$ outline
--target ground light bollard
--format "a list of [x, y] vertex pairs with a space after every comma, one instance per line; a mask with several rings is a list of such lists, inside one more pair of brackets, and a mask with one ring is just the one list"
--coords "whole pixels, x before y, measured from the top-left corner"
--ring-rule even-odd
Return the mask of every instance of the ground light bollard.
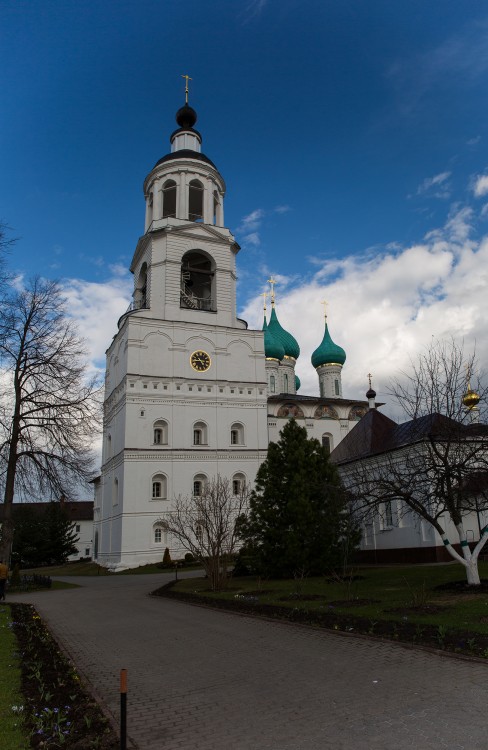
[[120, 674], [120, 750], [126, 750], [127, 746], [127, 669], [121, 669]]

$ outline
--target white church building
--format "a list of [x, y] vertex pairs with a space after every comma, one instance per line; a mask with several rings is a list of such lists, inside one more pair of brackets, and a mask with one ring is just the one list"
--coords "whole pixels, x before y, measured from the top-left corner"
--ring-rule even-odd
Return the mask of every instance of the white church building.
[[202, 137], [194, 127], [198, 115], [187, 103], [175, 114], [178, 127], [170, 136], [171, 152], [159, 159], [144, 181], [145, 230], [135, 249], [130, 269], [134, 276], [133, 302], [118, 322], [118, 329], [107, 351], [101, 476], [95, 482], [94, 531], [94, 559], [110, 569], [119, 570], [161, 560], [166, 546], [175, 558], [181, 553], [165, 529], [164, 519], [177, 495], [199, 495], [205, 483], [218, 475], [227, 478], [236, 493], [244, 482], [252, 487], [259, 464], [265, 459], [269, 441], [278, 441], [280, 431], [291, 416], [332, 451], [368, 410], [368, 403], [342, 397], [341, 371], [347, 355], [331, 339], [326, 320], [324, 338], [311, 358], [318, 375], [319, 396], [298, 396], [299, 381], [294, 368], [301, 349], [292, 335], [281, 327], [276, 312], [273, 282], [271, 288], [271, 314], [261, 330], [251, 330], [236, 314], [236, 257], [240, 248], [224, 221], [225, 182], [214, 163], [201, 152]]

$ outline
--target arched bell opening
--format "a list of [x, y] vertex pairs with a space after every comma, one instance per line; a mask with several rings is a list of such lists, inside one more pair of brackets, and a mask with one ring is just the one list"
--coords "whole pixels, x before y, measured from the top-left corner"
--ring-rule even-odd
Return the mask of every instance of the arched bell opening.
[[200, 251], [190, 251], [183, 256], [181, 264], [181, 274], [180, 307], [190, 309], [209, 311], [216, 311], [215, 278], [214, 262], [207, 255]]

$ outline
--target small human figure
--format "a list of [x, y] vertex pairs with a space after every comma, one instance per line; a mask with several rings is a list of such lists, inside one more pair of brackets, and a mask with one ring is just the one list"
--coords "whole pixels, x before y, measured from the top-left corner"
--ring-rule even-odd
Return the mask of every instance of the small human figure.
[[5, 600], [5, 589], [8, 576], [8, 568], [2, 559], [0, 562], [0, 601]]

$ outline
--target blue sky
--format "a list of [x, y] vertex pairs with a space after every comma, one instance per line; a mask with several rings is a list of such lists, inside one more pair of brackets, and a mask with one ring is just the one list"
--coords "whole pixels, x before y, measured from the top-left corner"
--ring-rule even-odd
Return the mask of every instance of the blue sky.
[[184, 100], [182, 73], [191, 75], [190, 102], [197, 111], [204, 152], [216, 163], [227, 184], [225, 219], [243, 248], [238, 257], [240, 313], [253, 325], [261, 325], [259, 294], [271, 272], [281, 281], [276, 288], [280, 320], [298, 339], [303, 351], [297, 367], [306, 393], [317, 392], [317, 379], [308, 361], [322, 337], [321, 299], [329, 299], [329, 323], [333, 338], [349, 354], [343, 375], [344, 395], [360, 396], [367, 387], [366, 373], [373, 372], [377, 391], [433, 336], [453, 335], [477, 346], [481, 360], [488, 356], [486, 289], [487, 280], [488, 178], [487, 92], [488, 76], [488, 7], [485, 2], [372, 0], [209, 0], [116, 2], [4, 0], [0, 7], [2, 86], [0, 215], [19, 239], [10, 258], [11, 268], [23, 275], [38, 273], [61, 279], [97, 365], [103, 364], [103, 352], [116, 329], [116, 318], [130, 301], [131, 281], [127, 269], [144, 221], [143, 178], [168, 150], [175, 112]]

